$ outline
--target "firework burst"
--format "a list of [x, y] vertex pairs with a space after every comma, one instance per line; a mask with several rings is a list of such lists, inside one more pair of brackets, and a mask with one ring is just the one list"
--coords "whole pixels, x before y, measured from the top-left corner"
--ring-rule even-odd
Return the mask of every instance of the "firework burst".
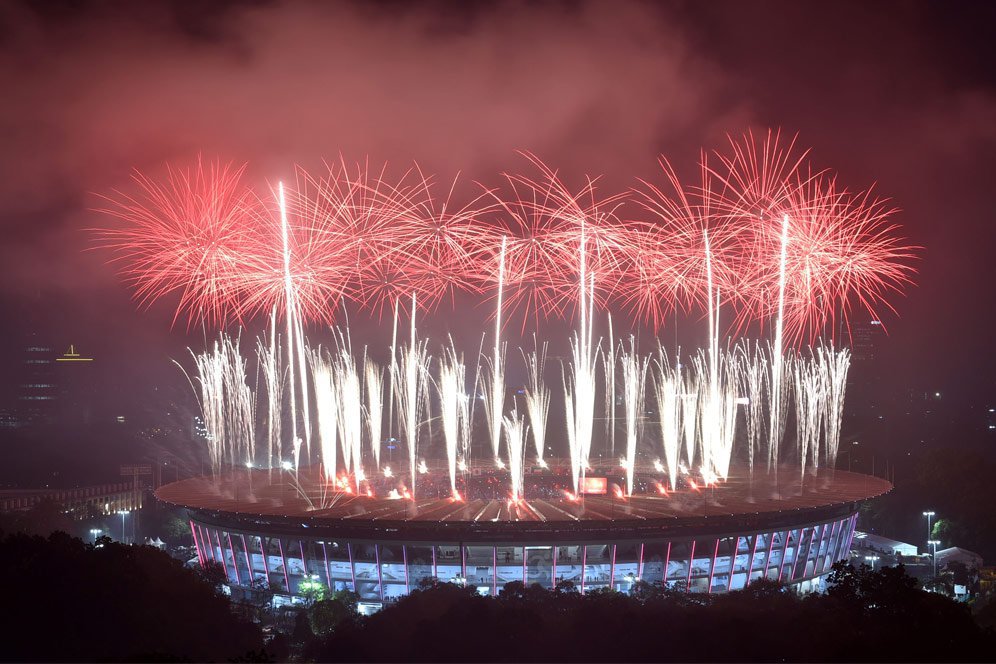
[[[506, 173], [504, 189], [488, 189], [462, 204], [457, 179], [440, 188], [416, 165], [394, 179], [364, 163], [350, 166], [341, 158], [317, 176], [299, 168], [280, 208], [276, 191], [258, 195], [243, 182], [245, 167], [198, 161], [192, 169], [169, 168], [164, 183], [136, 173], [137, 194], [116, 193], [103, 210], [124, 222], [119, 227], [98, 231], [98, 244], [111, 250], [143, 306], [172, 295], [178, 297], [176, 316], [214, 326], [274, 314], [330, 325], [347, 302], [378, 316], [417, 301], [421, 311], [430, 311], [464, 291], [497, 300], [501, 281], [502, 326], [512, 319], [537, 326], [541, 319], [580, 316], [579, 297], [584, 292], [594, 310], [621, 307], [657, 330], [676, 312], [724, 308], [724, 325], [735, 333], [782, 319], [784, 345], [796, 345], [847, 332], [850, 320], [858, 311], [876, 318], [891, 308], [888, 299], [911, 282], [916, 249], [901, 240], [891, 219], [895, 210], [869, 192], [849, 193], [829, 173], [811, 168], [807, 153], [775, 132], [732, 139], [727, 150], [701, 156], [698, 181], [684, 184], [671, 163], [661, 157], [663, 183], [644, 181], [628, 193], [604, 196], [597, 191], [595, 177], [574, 190], [536, 156], [523, 152], [535, 175]], [[584, 252], [586, 282], [582, 288], [579, 257]]]
[[132, 177], [139, 191], [134, 195], [118, 192], [104, 198], [108, 206], [97, 210], [123, 221], [122, 227], [97, 230], [98, 245], [113, 252], [126, 280], [134, 286], [136, 299], [145, 307], [174, 294], [179, 296], [174, 321], [185, 314], [190, 322], [202, 321], [210, 325], [222, 324], [235, 314], [244, 295], [244, 268], [247, 250], [256, 240], [255, 228], [245, 222], [262, 210], [263, 204], [243, 182], [245, 166], [215, 162], [208, 164], [199, 159], [194, 167], [187, 169], [167, 168], [166, 182], [157, 182], [137, 172]]

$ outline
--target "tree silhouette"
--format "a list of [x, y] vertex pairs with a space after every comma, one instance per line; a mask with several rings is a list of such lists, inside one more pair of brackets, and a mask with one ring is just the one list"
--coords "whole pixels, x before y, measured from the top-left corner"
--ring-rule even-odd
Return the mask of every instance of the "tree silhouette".
[[235, 657], [259, 657], [264, 644], [258, 627], [234, 616], [228, 599], [219, 594], [201, 573], [190, 570], [155, 547], [125, 546], [103, 538], [92, 546], [61, 532], [45, 538], [17, 533], [0, 538], [0, 563], [5, 572], [5, 597], [7, 601], [4, 622], [3, 659], [14, 661], [177, 661], [184, 659], [197, 661], [224, 660]]
[[993, 635], [979, 628], [964, 608], [942, 597], [921, 591], [902, 568], [874, 569], [835, 565], [827, 594], [800, 595], [773, 581], [757, 581], [741, 591], [712, 595], [678, 593], [659, 584], [637, 583], [631, 596], [606, 589], [581, 594], [566, 587], [551, 591], [517, 582], [507, 584], [496, 598], [478, 596], [472, 589], [445, 583], [424, 586], [373, 616], [343, 623], [312, 648], [309, 655], [320, 661], [334, 658], [349, 661], [556, 661], [985, 661], [995, 645]]

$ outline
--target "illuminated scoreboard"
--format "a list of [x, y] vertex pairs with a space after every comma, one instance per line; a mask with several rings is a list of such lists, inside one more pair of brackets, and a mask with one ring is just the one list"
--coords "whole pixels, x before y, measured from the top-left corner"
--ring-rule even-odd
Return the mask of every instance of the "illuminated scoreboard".
[[603, 477], [585, 477], [582, 486], [580, 493], [590, 495], [603, 495], [607, 494], [607, 478]]

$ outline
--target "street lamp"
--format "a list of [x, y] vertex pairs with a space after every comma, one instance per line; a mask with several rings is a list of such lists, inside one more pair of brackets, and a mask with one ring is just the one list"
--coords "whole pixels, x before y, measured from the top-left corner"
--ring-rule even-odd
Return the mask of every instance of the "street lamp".
[[92, 536], [93, 536], [94, 544], [96, 544], [96, 542], [98, 535], [103, 532], [102, 531], [101, 529], [91, 528], [89, 531]]
[[932, 560], [933, 574], [933, 578], [936, 578], [936, 549], [940, 542], [939, 540], [928, 540], [928, 545], [932, 547]]
[[878, 559], [879, 561], [879, 556], [875, 555], [870, 555], [872, 556], [865, 556], [865, 561], [870, 561], [872, 568], [873, 572], [875, 570], [875, 566]]
[[934, 516], [934, 512], [924, 512], [923, 514], [927, 519], [927, 546], [930, 546], [930, 519]]
[[125, 535], [125, 516], [130, 513], [130, 510], [118, 510], [117, 514], [118, 513], [121, 517], [121, 542], [126, 544]]

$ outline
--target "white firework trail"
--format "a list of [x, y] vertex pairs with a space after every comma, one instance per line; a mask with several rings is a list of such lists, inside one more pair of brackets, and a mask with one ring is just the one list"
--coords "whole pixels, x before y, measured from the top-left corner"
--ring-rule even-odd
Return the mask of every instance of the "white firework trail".
[[620, 358], [625, 416], [626, 446], [626, 473], [627, 495], [632, 495], [636, 465], [636, 453], [642, 427], [642, 420], [645, 407], [645, 390], [648, 362], [648, 358], [640, 356], [636, 351], [635, 338], [630, 336], [630, 351], [623, 349]]
[[605, 434], [610, 442], [610, 455], [615, 456], [615, 428], [616, 384], [616, 357], [612, 321], [611, 313], [608, 317], [608, 328], [609, 332], [607, 348], [603, 360], [603, 365], [605, 385]]
[[395, 378], [397, 374], [397, 341], [399, 300], [395, 298], [392, 334], [392, 340], [390, 350], [390, 364], [388, 368], [389, 385], [388, 392], [388, 396], [389, 402], [387, 411], [388, 415], [388, 436], [393, 438], [393, 420], [394, 406], [395, 384]]
[[364, 424], [364, 405], [361, 386], [361, 378], [352, 352], [349, 338], [340, 332], [338, 347], [333, 363], [337, 396], [338, 415], [337, 420], [339, 438], [345, 466], [352, 473], [356, 490], [360, 491], [360, 484], [364, 476], [362, 468], [362, 443]]
[[465, 445], [461, 435], [465, 430], [463, 421], [466, 416], [466, 370], [462, 358], [458, 353], [451, 339], [449, 347], [444, 349], [444, 353], [439, 362], [437, 388], [440, 406], [440, 414], [446, 451], [451, 490], [451, 496], [455, 498], [459, 496], [456, 484], [458, 463]]
[[526, 439], [528, 432], [524, 416], [519, 416], [514, 406], [509, 416], [503, 418], [506, 446], [508, 453], [508, 464], [510, 475], [510, 481], [511, 497], [513, 501], [520, 501], [524, 496], [524, 466]]
[[717, 437], [712, 447], [713, 465], [714, 472], [723, 480], [728, 479], [736, 438], [737, 410], [739, 400], [737, 393], [736, 363], [728, 360], [724, 362], [725, 376], [720, 394], [720, 418], [717, 428]]
[[[698, 425], [699, 433], [699, 448], [701, 455], [701, 466], [703, 478], [716, 473], [715, 462], [715, 449], [719, 443], [722, 413], [722, 401], [719, 391], [710, 378], [704, 381], [704, 388], [699, 404], [699, 421]], [[712, 371], [707, 366], [704, 370], [699, 366], [698, 371], [702, 373]], [[699, 358], [695, 358], [698, 364]]]
[[824, 400], [822, 405], [826, 455], [827, 463], [831, 468], [835, 465], [839, 447], [847, 377], [850, 364], [850, 353], [846, 348], [836, 351], [831, 347], [820, 347], [817, 355], [821, 364], [821, 376], [823, 384], [822, 392]]
[[566, 374], [562, 364], [562, 375], [565, 399], [565, 410], [574, 492], [578, 493], [589, 464], [595, 411], [596, 375], [598, 348], [593, 343], [592, 319], [593, 315], [594, 275], [588, 280], [586, 264], [585, 226], [583, 216], [581, 222], [581, 237], [579, 251], [579, 296], [580, 326], [571, 339], [572, 362], [570, 376]]
[[308, 377], [306, 372], [307, 362], [307, 347], [303, 329], [303, 325], [295, 302], [295, 327], [299, 381], [301, 416], [303, 424], [303, 445], [306, 453], [310, 453], [311, 426], [310, 401], [308, 389]]
[[[768, 350], [770, 375], [767, 394], [768, 398], [768, 470], [772, 472], [777, 476], [777, 470], [781, 453], [781, 446], [784, 438], [791, 405], [792, 387], [794, 380], [791, 357], [780, 354], [776, 355], [774, 347]], [[776, 394], [775, 387], [776, 379], [779, 387]]]
[[[476, 408], [479, 400], [484, 401], [487, 397], [482, 391], [481, 385], [485, 378], [483, 367], [485, 361], [483, 350], [486, 335], [482, 333], [480, 343], [477, 352], [477, 362], [474, 372], [474, 382], [471, 390], [469, 394], [468, 409], [468, 415], [465, 426], [468, 432], [465, 437], [466, 445], [464, 460], [465, 464], [471, 463], [471, 457]], [[486, 422], [486, 423], [490, 430], [490, 422]]]
[[725, 480], [728, 476], [735, 438], [737, 407], [737, 382], [736, 377], [737, 365], [734, 358], [727, 352], [720, 352], [719, 335], [720, 289], [716, 289], [713, 296], [712, 260], [708, 234], [704, 230], [704, 238], [706, 255], [707, 278], [709, 289], [709, 318], [708, 383], [703, 393], [704, 401], [700, 401], [701, 420], [700, 425], [703, 444], [703, 466], [708, 469], [708, 477], [715, 476]]
[[197, 354], [192, 353], [197, 371], [198, 394], [205, 429], [212, 474], [217, 477], [226, 461], [232, 467], [255, 461], [255, 401], [253, 393], [247, 382], [246, 362], [239, 352], [239, 341], [222, 334], [215, 342], [213, 350]]
[[545, 467], [546, 463], [544, 459], [545, 447], [545, 437], [551, 397], [551, 393], [545, 384], [543, 376], [545, 368], [548, 345], [545, 341], [540, 347], [534, 335], [534, 349], [530, 354], [523, 353], [527, 371], [527, 387], [525, 391], [525, 405], [530, 424], [536, 457], [539, 465]]
[[490, 381], [485, 393], [484, 405], [486, 418], [489, 424], [489, 439], [491, 443], [494, 458], [498, 461], [500, 454], [501, 432], [505, 393], [505, 383], [504, 376], [506, 347], [501, 341], [501, 327], [503, 299], [504, 274], [507, 239], [503, 235], [499, 262], [497, 307], [493, 356], [488, 363]]
[[375, 468], [379, 470], [381, 457], [382, 430], [384, 410], [384, 392], [383, 369], [364, 354], [364, 367], [366, 402], [366, 420], [368, 432], [368, 438], [374, 460]]
[[[753, 473], [770, 421], [764, 407], [770, 402], [766, 381], [771, 374], [772, 352], [741, 342], [729, 350], [699, 350], [686, 369], [671, 364], [661, 344], [654, 359], [638, 355], [633, 337], [617, 354], [625, 427], [625, 456], [621, 463], [627, 471], [627, 493], [633, 495], [648, 381], [653, 381], [663, 455], [654, 465], [667, 474], [671, 488], [677, 488], [679, 475], [694, 467], [708, 483], [728, 478], [739, 422], [743, 422], [748, 469]], [[314, 404], [318, 457], [327, 480], [335, 478], [339, 457], [360, 492], [366, 441], [370, 441], [375, 461], [383, 416], [383, 370], [364, 353], [358, 358], [351, 351], [348, 333], [340, 330], [335, 351], [307, 350], [308, 372]], [[409, 471], [414, 479], [425, 460], [418, 457], [420, 431], [429, 416], [428, 384], [435, 382], [452, 494], [457, 497], [457, 474], [468, 470], [472, 424], [472, 401], [466, 390], [466, 366], [452, 339], [439, 357], [438, 380], [430, 379], [427, 343], [417, 341], [413, 322], [410, 345], [400, 350], [395, 374], [397, 413], [409, 450]], [[222, 335], [206, 353], [193, 354], [197, 378], [191, 382], [202, 408], [212, 473], [217, 477], [224, 468], [256, 463], [256, 395], [247, 382], [247, 362], [240, 353], [238, 341]], [[783, 387], [782, 416], [794, 415], [796, 451], [801, 472], [819, 472], [821, 465], [836, 463], [850, 354], [822, 346], [803, 357], [792, 355], [781, 357]], [[601, 359], [588, 325], [572, 337], [572, 361], [561, 365], [572, 476], [576, 491], [582, 487], [590, 453], [595, 409], [596, 368]], [[269, 435], [261, 452], [268, 455], [272, 466], [281, 464], [281, 407], [287, 407], [281, 345], [275, 334], [256, 341], [256, 354], [267, 401], [263, 411]], [[543, 430], [549, 414], [550, 392], [542, 380], [547, 347], [539, 344], [531, 353], [522, 352], [528, 379], [522, 423], [523, 446], [532, 441], [540, 463], [545, 446]], [[515, 446], [497, 461], [519, 473], [521, 450]], [[502, 417], [504, 445], [509, 440], [508, 421], [520, 419], [517, 403], [512, 417]], [[590, 321], [590, 288], [585, 296], [585, 325]], [[743, 420], [739, 420], [739, 405], [744, 405]]]
[[740, 382], [739, 392], [744, 395], [743, 399], [746, 399], [745, 408], [746, 445], [748, 458], [748, 475], [753, 478], [755, 455], [759, 452], [762, 439], [762, 428], [766, 422], [764, 418], [764, 393], [768, 371], [764, 356], [756, 345], [753, 350], [745, 344], [737, 346], [737, 355], [739, 359], [739, 369], [738, 374]]
[[258, 366], [263, 375], [263, 381], [266, 391], [267, 417], [268, 473], [272, 473], [272, 469], [279, 466], [282, 456], [282, 409], [284, 389], [283, 375], [281, 365], [281, 355], [278, 348], [279, 341], [276, 332], [276, 312], [274, 309], [271, 313], [271, 322], [269, 340], [257, 339], [257, 350]]
[[199, 390], [195, 389], [198, 394], [212, 474], [218, 476], [227, 448], [227, 431], [224, 398], [224, 366], [217, 340], [213, 350], [193, 355], [197, 371]]
[[653, 377], [664, 459], [671, 489], [676, 489], [679, 470], [679, 459], [681, 447], [681, 410], [683, 385], [679, 370], [670, 367], [664, 347], [658, 346], [658, 358], [654, 363]]
[[682, 426], [682, 431], [685, 449], [687, 467], [691, 468], [695, 464], [698, 429], [698, 412], [700, 400], [700, 384], [691, 371], [683, 373], [679, 370], [677, 374], [683, 388], [681, 396]]
[[233, 466], [255, 462], [255, 401], [253, 393], [247, 382], [247, 365], [240, 353], [237, 339], [234, 343], [229, 337], [224, 345], [227, 358], [225, 365], [227, 370], [226, 409], [230, 415], [227, 419], [231, 439], [230, 450], [230, 458]]
[[339, 425], [338, 421], [340, 408], [337, 396], [335, 369], [333, 363], [319, 347], [310, 354], [315, 396], [317, 423], [322, 472], [326, 481], [334, 480], [337, 472], [337, 454]]
[[798, 452], [801, 474], [805, 474], [807, 463], [812, 463], [813, 469], [819, 468], [819, 445], [822, 432], [821, 391], [823, 387], [819, 367], [810, 359], [798, 359], [794, 361], [794, 373], [796, 428]]
[[400, 350], [399, 360], [396, 364], [395, 395], [398, 406], [398, 420], [404, 435], [409, 458], [409, 468], [411, 488], [411, 496], [415, 495], [418, 460], [418, 438], [426, 401], [430, 359], [427, 350], [427, 342], [418, 342], [416, 338], [415, 318], [416, 298], [413, 293], [412, 300], [412, 314], [410, 340], [409, 345]]
[[789, 219], [787, 215], [783, 215], [782, 231], [780, 247], [779, 268], [778, 312], [775, 327], [774, 347], [771, 353], [771, 378], [769, 382], [769, 419], [768, 448], [769, 452], [768, 469], [777, 473], [780, 443], [784, 434], [786, 419], [785, 410], [787, 395], [783, 395], [782, 385], [786, 378], [783, 363], [783, 322], [786, 276], [786, 263]]
[[[462, 472], [468, 472], [471, 461], [471, 447], [473, 431], [473, 391], [469, 395], [465, 389], [461, 395], [460, 410], [461, 447], [458, 462], [458, 469]], [[475, 389], [476, 387], [476, 376], [475, 378]]]
[[294, 376], [294, 342], [296, 338], [293, 328], [294, 317], [293, 313], [294, 303], [293, 292], [293, 283], [290, 271], [290, 259], [289, 236], [287, 213], [283, 184], [278, 182], [278, 203], [280, 216], [283, 253], [286, 331], [287, 353], [287, 364], [289, 372], [288, 391], [289, 395], [291, 416], [291, 439], [294, 460], [293, 465], [296, 473], [298, 467], [301, 441], [297, 433], [296, 392]]

